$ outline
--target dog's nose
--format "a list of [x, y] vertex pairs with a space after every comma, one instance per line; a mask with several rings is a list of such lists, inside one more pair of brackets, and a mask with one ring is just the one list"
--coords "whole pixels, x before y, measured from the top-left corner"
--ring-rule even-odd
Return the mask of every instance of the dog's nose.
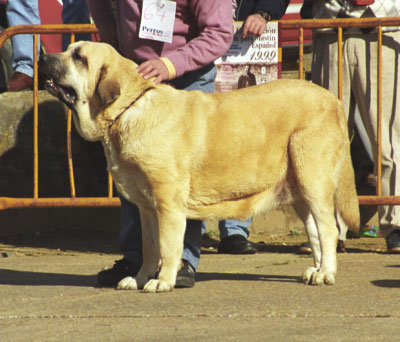
[[38, 68], [39, 74], [43, 77], [45, 76], [49, 69], [51, 64], [50, 62], [50, 58], [48, 54], [41, 54], [38, 61]]

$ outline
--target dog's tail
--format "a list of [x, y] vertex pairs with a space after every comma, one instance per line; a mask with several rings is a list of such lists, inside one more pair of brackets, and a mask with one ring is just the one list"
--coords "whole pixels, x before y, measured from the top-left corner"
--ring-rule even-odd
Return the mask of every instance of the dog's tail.
[[350, 154], [346, 153], [345, 159], [339, 174], [339, 179], [338, 186], [335, 193], [335, 205], [336, 209], [344, 223], [351, 232], [357, 237], [359, 231], [360, 225], [360, 216], [359, 205], [356, 190], [355, 183], [354, 170], [351, 161]]

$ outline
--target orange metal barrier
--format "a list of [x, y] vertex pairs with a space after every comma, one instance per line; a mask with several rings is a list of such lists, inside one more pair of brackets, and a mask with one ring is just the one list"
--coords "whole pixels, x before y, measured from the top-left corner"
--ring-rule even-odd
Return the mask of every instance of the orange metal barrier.
[[[340, 19], [318, 20], [289, 20], [281, 22], [281, 29], [298, 29], [299, 33], [299, 78], [303, 78], [303, 59], [304, 55], [303, 36], [304, 29], [327, 28], [337, 28], [339, 47], [343, 36], [343, 28], [354, 27], [377, 27], [378, 51], [378, 101], [377, 105], [378, 111], [378, 131], [377, 196], [359, 196], [359, 204], [364, 205], [400, 205], [400, 196], [381, 196], [381, 189], [381, 81], [382, 59], [381, 55], [382, 41], [382, 26], [400, 26], [400, 18], [363, 18], [361, 19]], [[38, 172], [39, 168], [38, 151], [38, 77], [37, 62], [34, 66], [34, 85], [33, 94], [34, 116], [34, 139], [33, 143], [34, 149], [33, 192], [33, 198], [18, 198], [0, 197], [0, 210], [15, 208], [54, 207], [82, 207], [105, 206], [119, 206], [120, 202], [117, 197], [113, 197], [112, 178], [108, 175], [108, 197], [76, 197], [73, 164], [71, 148], [71, 112], [68, 110], [67, 127], [67, 140], [68, 164], [71, 196], [67, 198], [39, 198]], [[37, 54], [38, 34], [54, 34], [71, 33], [71, 42], [75, 41], [75, 33], [96, 33], [98, 29], [93, 25], [22, 25], [6, 29], [0, 36], [0, 46], [13, 35], [30, 33], [34, 35], [34, 59], [37, 60]], [[338, 92], [340, 99], [342, 92], [342, 73], [338, 72]], [[342, 50], [338, 48], [338, 70], [342, 71]]]
[[387, 26], [400, 26], [400, 18], [396, 17], [389, 18], [378, 18], [338, 19], [310, 20], [292, 20], [281, 22], [282, 29], [299, 29], [299, 78], [303, 78], [303, 29], [331, 28], [336, 28], [338, 33], [338, 90], [339, 98], [342, 98], [342, 54], [343, 28], [355, 27], [364, 28], [377, 28], [377, 51], [378, 55], [377, 72], [378, 77], [377, 104], [377, 111], [378, 115], [377, 120], [377, 159], [376, 163], [377, 167], [377, 184], [376, 188], [377, 192], [377, 196], [359, 196], [359, 203], [362, 205], [400, 205], [400, 196], [382, 196], [381, 187], [381, 177], [382, 173], [381, 160], [381, 97], [382, 75], [382, 27]]
[[[108, 181], [108, 197], [85, 197], [77, 198], [76, 196], [73, 166], [71, 143], [71, 137], [72, 115], [70, 110], [68, 110], [67, 117], [67, 146], [68, 164], [71, 198], [39, 198], [39, 184], [38, 180], [39, 176], [38, 139], [38, 73], [37, 62], [34, 65], [34, 84], [33, 93], [34, 139], [33, 143], [34, 155], [33, 180], [33, 198], [16, 198], [0, 197], [0, 210], [15, 208], [54, 207], [79, 207], [110, 206], [119, 206], [120, 202], [118, 198], [113, 196], [112, 179], [110, 175]], [[37, 61], [38, 34], [54, 34], [71, 33], [71, 42], [75, 42], [75, 33], [97, 33], [97, 28], [93, 25], [39, 25], [35, 26], [27, 25], [16, 26], [6, 29], [0, 36], [0, 48], [6, 40], [16, 34], [33, 33], [34, 44], [33, 48], [34, 60]]]

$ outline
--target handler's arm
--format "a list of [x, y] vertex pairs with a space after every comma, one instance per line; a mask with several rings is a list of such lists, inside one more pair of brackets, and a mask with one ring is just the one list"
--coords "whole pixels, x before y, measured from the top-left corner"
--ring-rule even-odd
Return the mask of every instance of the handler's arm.
[[172, 62], [176, 70], [176, 76], [180, 76], [189, 71], [199, 69], [211, 63], [224, 54], [228, 49], [232, 43], [233, 33], [232, 6], [232, 0], [190, 0], [191, 10], [195, 17], [200, 34], [191, 40], [183, 47], [165, 56]]
[[255, 5], [254, 12], [257, 13], [257, 11], [265, 11], [269, 13], [271, 17], [271, 20], [278, 20], [282, 18], [285, 13], [288, 6], [290, 2], [290, 0], [258, 0], [260, 1], [256, 1]]
[[260, 0], [255, 3], [255, 7], [252, 13], [246, 17], [239, 14], [239, 20], [244, 20], [242, 34], [243, 39], [248, 35], [252, 35], [259, 36], [265, 31], [267, 24], [269, 20], [277, 20], [281, 18], [285, 13], [290, 1], [288, 0]]

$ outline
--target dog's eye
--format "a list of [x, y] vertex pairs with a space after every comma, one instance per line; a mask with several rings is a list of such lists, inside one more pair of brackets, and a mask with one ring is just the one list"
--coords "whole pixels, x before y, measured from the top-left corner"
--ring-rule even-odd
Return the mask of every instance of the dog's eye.
[[81, 55], [79, 50], [75, 50], [73, 53], [72, 58], [77, 61], [82, 63], [83, 64], [87, 66], [87, 61], [86, 57], [85, 57]]

